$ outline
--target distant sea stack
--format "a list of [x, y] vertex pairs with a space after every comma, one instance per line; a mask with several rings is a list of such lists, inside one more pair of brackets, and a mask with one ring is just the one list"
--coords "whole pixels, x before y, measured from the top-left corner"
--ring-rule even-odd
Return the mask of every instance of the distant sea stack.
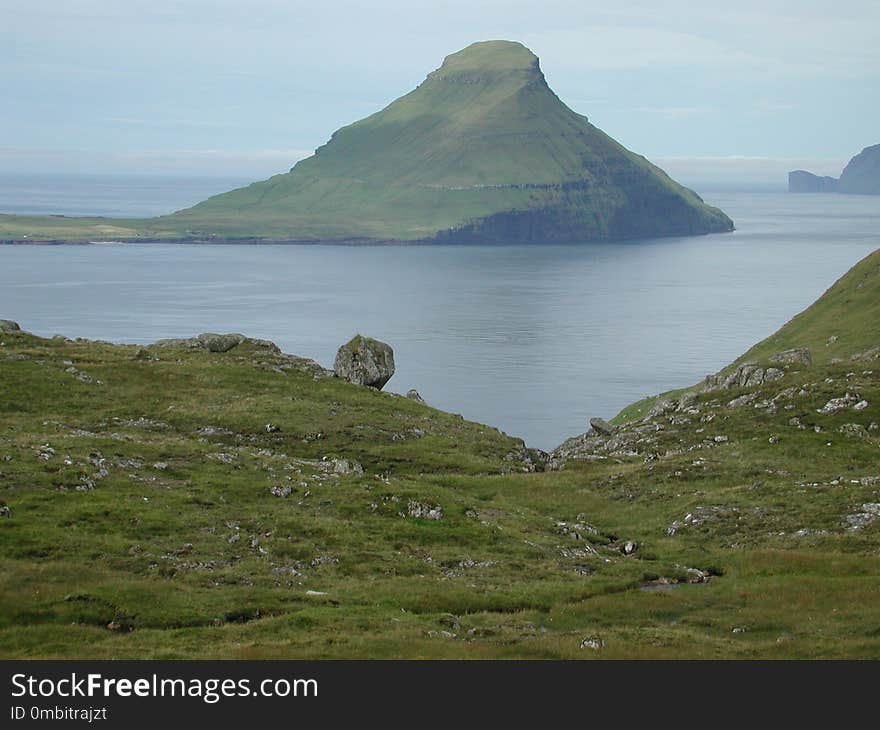
[[820, 177], [802, 170], [789, 172], [789, 192], [798, 193], [825, 192], [837, 192], [847, 194], [855, 194], [876, 195], [880, 194], [880, 143], [864, 149], [849, 161], [839, 179], [831, 177]]
[[335, 132], [328, 143], [284, 174], [209, 199], [189, 209], [156, 220], [157, 224], [188, 236], [345, 242], [407, 241], [460, 243], [579, 242], [703, 234], [733, 230], [733, 222], [721, 211], [705, 204], [695, 192], [683, 187], [643, 157], [634, 154], [566, 106], [547, 85], [537, 57], [519, 42], [489, 41], [474, 44], [450, 56], [415, 89], [381, 111]]
[[838, 179], [828, 176], [818, 176], [803, 170], [789, 171], [789, 192], [802, 193], [836, 192], [838, 185]]

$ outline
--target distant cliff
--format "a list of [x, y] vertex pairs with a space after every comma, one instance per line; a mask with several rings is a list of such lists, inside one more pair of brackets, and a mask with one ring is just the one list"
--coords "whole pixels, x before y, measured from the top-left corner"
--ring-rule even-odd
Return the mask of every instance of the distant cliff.
[[828, 176], [818, 176], [803, 170], [789, 171], [789, 192], [800, 193], [836, 192], [838, 188], [838, 179]]
[[864, 149], [850, 160], [844, 169], [839, 179], [827, 176], [818, 176], [803, 170], [789, 171], [789, 192], [796, 193], [837, 192], [847, 194], [859, 194], [876, 195], [880, 194], [880, 143]]
[[880, 144], [864, 148], [861, 153], [852, 158], [843, 171], [839, 180], [838, 191], [842, 193], [865, 194], [875, 195], [880, 193]]

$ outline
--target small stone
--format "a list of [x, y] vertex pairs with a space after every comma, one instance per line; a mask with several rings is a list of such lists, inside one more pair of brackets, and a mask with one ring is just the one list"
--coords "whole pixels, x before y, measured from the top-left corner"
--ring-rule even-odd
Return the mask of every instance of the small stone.
[[605, 647], [605, 640], [598, 636], [591, 636], [583, 639], [580, 644], [580, 649], [590, 649], [596, 651]]
[[869, 407], [869, 402], [866, 400], [861, 400], [853, 406], [853, 410], [860, 411], [864, 410]]
[[362, 465], [356, 461], [345, 459], [334, 459], [332, 462], [333, 470], [335, 474], [344, 475], [355, 474], [360, 475], [364, 473]]
[[420, 394], [416, 389], [410, 389], [406, 394], [407, 398], [421, 404], [425, 404], [426, 403]]
[[409, 517], [418, 518], [435, 521], [440, 521], [443, 517], [443, 509], [439, 506], [433, 506], [422, 503], [415, 500], [409, 500], [408, 505], [407, 514]]

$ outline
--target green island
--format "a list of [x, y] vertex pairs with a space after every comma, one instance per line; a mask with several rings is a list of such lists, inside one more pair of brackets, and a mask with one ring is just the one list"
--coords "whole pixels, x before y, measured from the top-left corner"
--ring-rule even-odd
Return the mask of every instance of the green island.
[[[282, 353], [271, 343], [235, 335], [212, 335], [140, 346], [33, 336], [6, 319], [0, 326], [0, 656], [14, 658], [879, 658], [880, 638], [876, 607], [880, 593], [880, 331], [880, 251], [861, 261], [808, 309], [724, 370], [691, 388], [634, 405], [611, 424], [595, 418], [592, 429], [546, 454], [491, 428], [405, 397], [348, 382], [310, 360]], [[365, 338], [355, 338], [347, 350], [392, 361]]]
[[536, 56], [522, 44], [509, 41], [479, 42], [449, 56], [417, 88], [371, 116], [336, 131], [325, 145], [285, 173], [208, 199], [191, 208], [148, 220], [0, 215], [0, 243], [119, 241], [362, 243], [542, 243], [601, 241], [707, 234], [734, 230], [732, 220], [641, 156], [631, 152], [568, 107], [549, 89]]

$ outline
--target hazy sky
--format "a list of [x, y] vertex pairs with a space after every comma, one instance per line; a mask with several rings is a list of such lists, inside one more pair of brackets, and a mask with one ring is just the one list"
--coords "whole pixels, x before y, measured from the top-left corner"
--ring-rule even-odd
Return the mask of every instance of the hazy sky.
[[381, 108], [419, 83], [447, 55], [477, 40], [502, 38], [522, 41], [538, 55], [549, 83], [567, 104], [627, 146], [675, 172], [726, 173], [770, 180], [794, 167], [806, 166], [823, 174], [838, 174], [842, 163], [865, 146], [880, 142], [880, 4], [879, 0], [715, 1], [593, 2], [589, 0], [453, 0], [448, 2], [336, 0], [0, 0], [0, 171], [119, 172], [221, 174], [259, 177], [284, 170], [325, 141], [333, 130]]

